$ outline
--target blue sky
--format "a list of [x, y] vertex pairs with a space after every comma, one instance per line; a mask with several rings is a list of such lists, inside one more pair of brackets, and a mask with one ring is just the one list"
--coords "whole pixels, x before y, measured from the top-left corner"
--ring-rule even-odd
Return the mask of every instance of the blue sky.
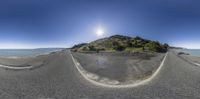
[[[99, 38], [108, 36], [118, 34], [133, 36], [140, 36], [148, 39], [157, 40], [163, 43], [169, 43], [170, 45], [191, 48], [200, 48], [200, 5], [200, 0], [6, 0], [4, 1], [0, 1], [0, 48], [27, 48], [50, 47], [69, 47], [75, 44], [83, 42], [88, 42]], [[99, 26], [103, 28], [105, 33], [104, 36], [98, 37], [95, 33]]]

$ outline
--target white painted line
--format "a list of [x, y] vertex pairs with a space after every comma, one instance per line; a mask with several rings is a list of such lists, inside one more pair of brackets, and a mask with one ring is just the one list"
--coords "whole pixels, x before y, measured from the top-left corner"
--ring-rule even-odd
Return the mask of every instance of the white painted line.
[[79, 67], [80, 63], [77, 62], [74, 58], [71, 52], [70, 53], [70, 54], [75, 65], [75, 66], [81, 75], [87, 80], [93, 84], [99, 86], [104, 87], [119, 88], [135, 87], [137, 86], [146, 84], [153, 80], [160, 71], [163, 66], [165, 61], [168, 54], [168, 51], [165, 55], [165, 56], [162, 61], [158, 69], [154, 72], [152, 76], [144, 80], [142, 80], [136, 83], [123, 85], [110, 85], [98, 82], [94, 80], [89, 79], [81, 70]]
[[15, 67], [11, 66], [3, 65], [0, 64], [0, 68], [10, 69], [17, 70], [29, 69], [33, 68], [33, 66], [25, 67]]
[[194, 63], [196, 62], [192, 63], [198, 66], [200, 66], [200, 64], [198, 63]]

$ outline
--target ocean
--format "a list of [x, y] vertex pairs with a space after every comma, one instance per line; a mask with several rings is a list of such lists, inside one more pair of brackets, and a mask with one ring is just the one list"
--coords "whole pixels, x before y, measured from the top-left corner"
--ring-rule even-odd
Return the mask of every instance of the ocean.
[[182, 52], [184, 52], [188, 53], [193, 56], [197, 56], [200, 57], [200, 49], [181, 49]]
[[59, 51], [63, 50], [65, 48], [39, 48], [37, 49], [0, 49], [0, 57], [25, 57], [36, 56], [41, 55], [48, 54], [52, 52]]

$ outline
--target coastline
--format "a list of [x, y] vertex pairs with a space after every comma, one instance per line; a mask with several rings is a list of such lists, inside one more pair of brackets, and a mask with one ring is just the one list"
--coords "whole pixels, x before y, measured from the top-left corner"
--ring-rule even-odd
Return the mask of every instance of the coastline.
[[23, 58], [36, 57], [42, 55], [46, 55], [56, 52], [61, 51], [66, 49], [64, 48], [38, 48], [36, 49], [0, 49], [0, 58]]
[[198, 66], [200, 67], [200, 57], [199, 52], [200, 54], [200, 49], [177, 49], [179, 50], [175, 49], [175, 50], [172, 49], [174, 52], [176, 54], [182, 59], [188, 62], [193, 65]]
[[200, 66], [200, 56], [188, 55], [180, 55], [181, 57], [185, 59], [189, 62], [195, 65], [196, 66]]
[[54, 54], [62, 52], [62, 50], [60, 51], [56, 51], [48, 53], [49, 54], [45, 53], [40, 55], [32, 56], [12, 56], [4, 57], [0, 56], [0, 68], [2, 68], [10, 70], [29, 70], [40, 67], [44, 65], [49, 62], [48, 59], [52, 57]]
[[194, 55], [188, 52], [189, 51], [181, 50], [173, 50], [174, 54], [179, 55], [177, 56], [191, 64], [196, 66], [200, 66], [200, 56]]

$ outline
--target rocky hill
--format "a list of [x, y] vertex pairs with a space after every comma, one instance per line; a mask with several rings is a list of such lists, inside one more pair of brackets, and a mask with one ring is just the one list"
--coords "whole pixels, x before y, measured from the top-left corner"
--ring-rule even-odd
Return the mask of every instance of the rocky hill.
[[160, 42], [156, 41], [155, 41], [144, 39], [140, 37], [136, 36], [137, 37], [132, 37], [120, 35], [115, 35], [105, 38], [99, 39], [95, 41], [88, 43], [84, 43], [76, 45], [71, 48], [72, 51], [79, 52], [83, 52], [94, 51], [98, 52], [100, 51], [113, 52], [117, 51], [134, 52], [145, 52], [143, 51], [150, 52], [166, 52], [168, 48], [168, 44], [161, 44]]

